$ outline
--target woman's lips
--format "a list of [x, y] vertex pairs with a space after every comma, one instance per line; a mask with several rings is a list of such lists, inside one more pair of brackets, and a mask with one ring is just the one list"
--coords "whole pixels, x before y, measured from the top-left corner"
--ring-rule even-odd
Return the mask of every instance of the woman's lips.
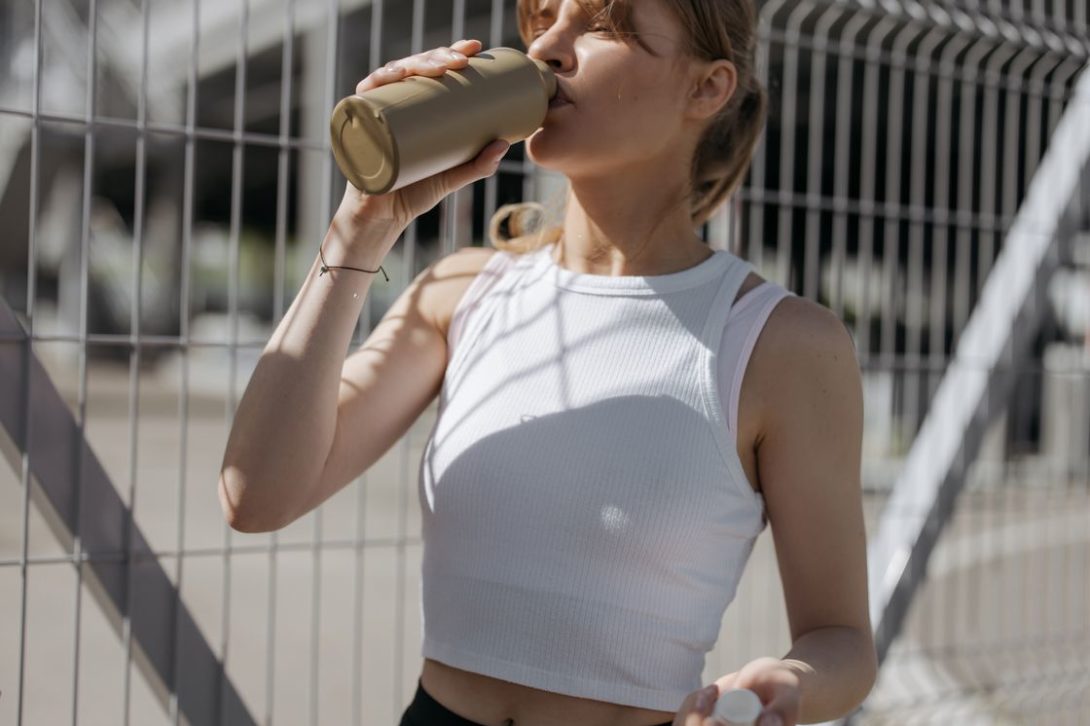
[[558, 86], [556, 93], [549, 103], [549, 108], [554, 108], [572, 103], [568, 100], [567, 95], [562, 87]]

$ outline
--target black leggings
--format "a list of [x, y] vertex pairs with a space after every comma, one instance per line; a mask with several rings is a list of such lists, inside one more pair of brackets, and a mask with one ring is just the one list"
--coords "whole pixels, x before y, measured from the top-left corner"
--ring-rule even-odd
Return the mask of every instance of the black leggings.
[[[418, 678], [418, 687], [412, 701], [403, 715], [399, 726], [486, 726], [464, 718], [446, 708], [425, 691]], [[666, 722], [656, 726], [671, 726], [671, 722]]]

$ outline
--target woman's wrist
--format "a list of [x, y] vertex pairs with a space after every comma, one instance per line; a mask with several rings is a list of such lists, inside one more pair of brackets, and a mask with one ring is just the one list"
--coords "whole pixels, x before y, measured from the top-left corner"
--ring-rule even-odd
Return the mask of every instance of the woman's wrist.
[[348, 267], [369, 270], [378, 270], [389, 251], [400, 237], [403, 229], [396, 225], [382, 222], [349, 223], [335, 217], [322, 243], [321, 252], [323, 259], [322, 264], [331, 268]]

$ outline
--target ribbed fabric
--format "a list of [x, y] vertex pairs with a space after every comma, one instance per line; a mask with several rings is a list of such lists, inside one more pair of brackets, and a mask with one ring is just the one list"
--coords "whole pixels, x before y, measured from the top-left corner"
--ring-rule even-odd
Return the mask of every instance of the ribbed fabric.
[[685, 271], [657, 276], [604, 276], [575, 273], [555, 264], [552, 245], [522, 256], [497, 252], [469, 287], [451, 322], [448, 366], [439, 399], [439, 413], [422, 457], [419, 484], [424, 542], [422, 573], [422, 655], [456, 667], [557, 693], [658, 710], [675, 711], [688, 693], [700, 687], [705, 655], [712, 647], [756, 538], [766, 525], [763, 502], [747, 481], [736, 450], [737, 397], [746, 364], [761, 328], [776, 303], [791, 292], [767, 282], [731, 305], [752, 266], [724, 250]]

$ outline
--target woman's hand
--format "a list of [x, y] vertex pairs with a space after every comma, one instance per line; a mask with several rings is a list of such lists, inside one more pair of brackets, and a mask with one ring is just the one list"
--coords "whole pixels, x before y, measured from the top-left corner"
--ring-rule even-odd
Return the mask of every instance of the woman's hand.
[[[770, 657], [761, 657], [747, 663], [742, 669], [719, 678], [713, 685], [689, 694], [676, 716], [672, 726], [718, 726], [722, 722], [711, 716], [719, 693], [732, 688], [746, 688], [757, 694], [764, 706], [756, 726], [797, 726], [800, 712], [801, 689], [798, 675], [781, 660]], [[701, 702], [701, 693], [709, 697]]]
[[[349, 183], [336, 216], [343, 220], [368, 220], [390, 223], [396, 227], [405, 228], [417, 217], [433, 208], [446, 196], [474, 182], [492, 175], [509, 146], [506, 141], [495, 140], [481, 151], [475, 159], [453, 168], [386, 194], [372, 195], [362, 192]], [[449, 70], [465, 68], [469, 63], [468, 58], [483, 50], [480, 40], [468, 39], [456, 42], [450, 47], [441, 47], [390, 62], [373, 72], [356, 85], [357, 94], [413, 76], [440, 77]]]
[[717, 685], [709, 686], [691, 693], [686, 697], [671, 726], [715, 726], [715, 721], [710, 718], [718, 692]]

